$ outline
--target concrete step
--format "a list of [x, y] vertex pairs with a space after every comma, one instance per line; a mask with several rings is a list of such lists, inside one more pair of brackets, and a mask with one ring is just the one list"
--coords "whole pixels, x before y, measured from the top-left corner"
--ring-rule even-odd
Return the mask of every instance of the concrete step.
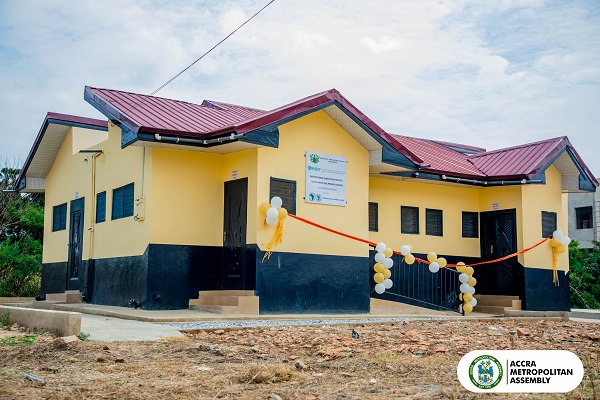
[[483, 313], [499, 315], [503, 315], [505, 310], [505, 308], [504, 307], [494, 306], [480, 306], [479, 303], [473, 308], [474, 313], [475, 312], [479, 312]]
[[254, 291], [230, 290], [232, 291], [204, 291], [199, 293], [199, 298], [189, 300], [190, 308], [206, 311], [224, 314], [259, 314], [259, 298], [254, 295]]
[[474, 297], [478, 299], [478, 302], [480, 298], [495, 299], [507, 299], [518, 300], [520, 299], [519, 296], [515, 296], [495, 295], [489, 295], [479, 294], [475, 294]]
[[215, 290], [211, 291], [200, 291], [199, 294], [200, 297], [205, 296], [255, 296], [255, 292], [252, 290]]
[[54, 305], [57, 304], [67, 304], [63, 301], [44, 300], [42, 301], [37, 301], [33, 302], [33, 308], [35, 309], [39, 309], [52, 310]]
[[82, 293], [77, 290], [73, 290], [71, 291], [67, 291], [63, 293], [50, 293], [46, 294], [46, 300], [51, 301], [56, 301], [63, 302], [69, 304], [82, 303]]
[[239, 307], [235, 306], [208, 305], [192, 305], [188, 308], [192, 309], [220, 314], [239, 314]]

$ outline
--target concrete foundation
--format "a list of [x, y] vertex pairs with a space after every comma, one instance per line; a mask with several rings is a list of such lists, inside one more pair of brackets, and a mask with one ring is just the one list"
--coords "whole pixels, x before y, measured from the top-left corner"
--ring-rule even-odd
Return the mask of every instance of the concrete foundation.
[[78, 335], [81, 330], [81, 313], [70, 312], [24, 308], [5, 306], [0, 306], [0, 317], [8, 313], [7, 323], [11, 324], [16, 323], [22, 326], [28, 327], [30, 330], [40, 332], [54, 332], [64, 336]]

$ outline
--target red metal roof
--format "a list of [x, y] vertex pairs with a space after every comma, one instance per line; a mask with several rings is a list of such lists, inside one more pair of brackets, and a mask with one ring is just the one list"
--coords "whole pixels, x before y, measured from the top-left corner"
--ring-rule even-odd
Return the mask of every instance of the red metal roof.
[[[137, 131], [204, 139], [223, 135], [248, 133], [272, 124], [280, 124], [309, 112], [334, 104], [347, 111], [358, 121], [386, 141], [423, 171], [437, 174], [478, 179], [530, 179], [545, 167], [562, 151], [568, 147], [581, 167], [593, 182], [598, 183], [576, 152], [566, 137], [557, 138], [519, 146], [487, 152], [482, 148], [438, 141], [389, 134], [358, 109], [337, 91], [333, 89], [312, 95], [269, 111], [208, 100], [199, 105], [186, 102], [120, 91], [86, 87], [85, 98], [104, 113]], [[464, 153], [473, 152], [479, 153], [469, 156]]]
[[469, 156], [468, 158], [477, 168], [487, 175], [496, 178], [531, 178], [539, 172], [569, 144], [567, 137], [560, 137], [488, 152]]
[[47, 112], [47, 119], [52, 119], [61, 121], [87, 125], [102, 127], [108, 127], [108, 122], [105, 120], [101, 120], [85, 117], [76, 116], [65, 114], [51, 112]]
[[480, 177], [485, 177], [485, 174], [479, 170], [468, 160], [464, 154], [449, 147], [445, 144], [431, 140], [410, 137], [392, 134], [391, 137], [410, 151], [415, 154], [428, 165], [420, 170], [434, 173], [451, 174], [457, 176]]
[[[197, 137], [247, 119], [251, 116], [260, 115], [263, 111], [237, 106], [224, 107], [224, 103], [208, 102], [204, 105], [200, 105], [181, 101], [120, 91], [86, 87], [86, 91], [98, 97], [119, 113], [137, 125], [138, 131], [167, 134], [176, 134], [182, 136]], [[115, 120], [119, 117], [115, 115]]]

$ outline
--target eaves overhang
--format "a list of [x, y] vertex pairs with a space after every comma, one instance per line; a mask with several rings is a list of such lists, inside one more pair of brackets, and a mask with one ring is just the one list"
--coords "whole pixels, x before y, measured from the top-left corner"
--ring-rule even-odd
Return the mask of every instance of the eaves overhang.
[[[26, 182], [27, 178], [36, 179], [36, 191], [42, 191], [39, 182], [44, 179], [51, 168], [68, 131], [72, 127], [76, 127], [107, 132], [108, 128], [107, 121], [58, 113], [48, 112], [40, 129], [32, 147], [20, 172], [15, 182], [15, 189], [19, 191], [26, 189]], [[44, 156], [40, 156], [41, 148], [44, 152]], [[30, 173], [31, 169], [35, 169], [35, 173]]]

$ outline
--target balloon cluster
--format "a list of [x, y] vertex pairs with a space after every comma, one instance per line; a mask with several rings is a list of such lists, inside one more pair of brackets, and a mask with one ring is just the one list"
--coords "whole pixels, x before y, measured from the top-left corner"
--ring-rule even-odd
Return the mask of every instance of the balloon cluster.
[[378, 294], [384, 293], [386, 289], [390, 289], [393, 285], [391, 278], [391, 273], [390, 269], [393, 265], [393, 259], [392, 261], [393, 250], [389, 248], [382, 241], [376, 245], [375, 264], [373, 268], [375, 272], [373, 278], [376, 283], [375, 290]]
[[415, 256], [411, 254], [414, 248], [410, 245], [402, 245], [400, 249], [400, 254], [405, 257], [404, 258], [404, 262], [409, 265], [412, 265], [415, 261]]
[[460, 272], [459, 278], [460, 284], [461, 282], [459, 299], [464, 302], [463, 307], [464, 312], [469, 313], [473, 311], [473, 307], [477, 304], [477, 299], [473, 296], [475, 292], [474, 286], [476, 285], [477, 281], [473, 276], [474, 271], [473, 267], [467, 266], [462, 262], [458, 262], [456, 268], [458, 272]]
[[562, 231], [558, 230], [555, 230], [552, 235], [553, 238], [550, 240], [550, 244], [554, 249], [555, 253], [564, 253], [568, 247], [571, 241], [569, 237], [564, 235]]
[[436, 253], [434, 252], [429, 252], [427, 256], [428, 261], [430, 262], [429, 267], [430, 272], [434, 273], [438, 272], [440, 268], [444, 268], [447, 264], [447, 260], [446, 259], [442, 257], [438, 258]]
[[271, 226], [276, 225], [279, 221], [284, 219], [288, 214], [286, 209], [282, 207], [282, 200], [279, 196], [274, 196], [269, 203], [265, 202], [260, 205], [260, 212], [266, 217], [265, 220], [266, 224]]

